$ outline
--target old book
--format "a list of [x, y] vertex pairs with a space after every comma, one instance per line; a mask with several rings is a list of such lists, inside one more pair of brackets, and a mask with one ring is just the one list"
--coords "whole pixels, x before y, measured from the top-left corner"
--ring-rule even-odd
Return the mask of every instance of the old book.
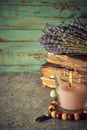
[[72, 56], [64, 55], [55, 55], [51, 53], [48, 53], [48, 55], [47, 62], [51, 63], [55, 65], [55, 64], [59, 66], [64, 67], [71, 69], [77, 68], [77, 70], [80, 70], [82, 68], [85, 70], [83, 71], [87, 71], [87, 55], [76, 55]]
[[[64, 70], [64, 68], [57, 65], [51, 64], [52, 63], [48, 63], [44, 64], [41, 68], [41, 77], [42, 85], [47, 87], [54, 88], [56, 87], [55, 77], [56, 75], [60, 77], [63, 75], [64, 71], [63, 68]], [[58, 80], [59, 84], [59, 86], [62, 82], [60, 78]]]
[[42, 83], [43, 86], [46, 87], [52, 88], [56, 88], [56, 86], [55, 79], [45, 77], [41, 77]]
[[[41, 78], [43, 86], [47, 86], [51, 88], [55, 88], [55, 81], [54, 77], [55, 79], [55, 74], [56, 74], [60, 77], [61, 77], [65, 74], [69, 76], [70, 75], [66, 73], [69, 73], [69, 71], [74, 71], [74, 70], [81, 73], [80, 74], [80, 75], [84, 75], [86, 78], [87, 72], [87, 58], [84, 56], [76, 56], [72, 57], [65, 55], [56, 55], [50, 54], [50, 57], [48, 52], [48, 54], [47, 63], [43, 65], [42, 64], [41, 71]], [[63, 83], [62, 82], [62, 80], [59, 80], [59, 84]]]

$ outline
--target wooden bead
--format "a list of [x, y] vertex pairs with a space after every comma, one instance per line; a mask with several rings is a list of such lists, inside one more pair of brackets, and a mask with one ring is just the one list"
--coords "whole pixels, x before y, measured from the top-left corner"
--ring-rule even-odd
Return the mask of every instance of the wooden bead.
[[82, 112], [87, 114], [87, 110], [85, 110]]
[[57, 107], [59, 104], [58, 100], [57, 99], [56, 97], [51, 103], [48, 108], [48, 113], [50, 116], [50, 117], [64, 120], [72, 120], [70, 121], [75, 120], [75, 121], [82, 120], [86, 120], [87, 118], [87, 110], [84, 110], [81, 112], [80, 113], [76, 112], [72, 114], [63, 112], [64, 113], [59, 113], [61, 112], [57, 111]]
[[54, 118], [56, 118], [56, 114], [57, 112], [56, 111], [52, 111], [51, 113], [51, 117]]
[[67, 120], [68, 116], [68, 114], [66, 113], [62, 113], [62, 120]]
[[63, 115], [59, 112], [56, 113], [56, 118], [59, 119], [61, 119], [61, 115]]
[[74, 115], [72, 114], [68, 114], [68, 120], [73, 121], [74, 119]]
[[48, 111], [50, 109], [55, 110], [55, 106], [54, 105], [50, 105], [48, 108]]
[[74, 113], [74, 118], [76, 121], [80, 120], [80, 116], [79, 113]]
[[86, 118], [86, 113], [82, 112], [78, 115], [80, 115], [81, 120], [85, 120]]
[[58, 105], [58, 101], [54, 99], [52, 102], [52, 105], [53, 103], [56, 107]]

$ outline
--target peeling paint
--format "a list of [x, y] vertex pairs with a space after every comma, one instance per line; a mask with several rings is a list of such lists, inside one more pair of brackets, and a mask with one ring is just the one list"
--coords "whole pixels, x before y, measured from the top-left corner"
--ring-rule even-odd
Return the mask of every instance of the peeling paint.
[[0, 49], [0, 52], [3, 52], [5, 50]]
[[2, 61], [4, 60], [0, 59], [0, 63], [4, 62]]
[[45, 4], [49, 4], [51, 3], [47, 1], [43, 1], [40, 3]]
[[2, 38], [1, 39], [0, 37], [0, 42], [5, 42], [9, 40]]
[[8, 0], [5, 0], [5, 3], [8, 3]]
[[42, 12], [38, 11], [34, 11], [35, 14], [40, 14]]
[[78, 10], [80, 10], [79, 4], [78, 6], [74, 1], [73, 3], [67, 2], [61, 2], [59, 3], [54, 3], [53, 6], [55, 9], [59, 9], [60, 12], [64, 11], [66, 9], [73, 11]]
[[22, 3], [26, 2], [24, 1], [26, 0], [21, 0]]
[[75, 13], [71, 13], [73, 14], [70, 14], [69, 18], [75, 18], [76, 14]]
[[29, 21], [24, 21], [20, 20], [22, 21], [17, 21], [13, 24], [17, 25], [21, 25], [25, 24], [27, 25], [25, 26], [34, 24], [37, 25], [42, 25], [43, 23], [44, 22], [37, 21], [27, 22]]
[[11, 63], [11, 59], [10, 58], [6, 58], [6, 63]]
[[[87, 1], [85, 6], [85, 0], [84, 0], [80, 2], [79, 0], [76, 1], [72, 0], [55, 0], [51, 1], [43, 0], [35, 1], [37, 0], [13, 0], [15, 1], [9, 0], [1, 0], [0, 3], [0, 35], [1, 33], [0, 40], [0, 65], [9, 66], [11, 66], [7, 68], [8, 72], [10, 67], [14, 66], [15, 67], [10, 70], [13, 70], [18, 64], [22, 71], [23, 71], [24, 68], [22, 66], [28, 67], [27, 71], [33, 64], [32, 72], [37, 65], [39, 67], [44, 63], [46, 62], [47, 54], [48, 53], [40, 49], [38, 50], [36, 49], [40, 47], [40, 46], [37, 47], [38, 44], [39, 46], [39, 42], [37, 42], [41, 35], [41, 33], [42, 25], [47, 22], [50, 24], [56, 25], [60, 24], [64, 19], [68, 24], [75, 16], [78, 16], [83, 20], [87, 18], [86, 9]], [[26, 41], [27, 43], [27, 44], [25, 43]]]

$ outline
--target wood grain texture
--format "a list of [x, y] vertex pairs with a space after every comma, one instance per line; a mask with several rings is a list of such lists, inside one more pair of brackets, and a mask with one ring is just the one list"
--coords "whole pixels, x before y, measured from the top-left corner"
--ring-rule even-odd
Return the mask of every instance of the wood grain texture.
[[4, 53], [0, 54], [0, 65], [5, 65], [3, 64], [10, 65], [28, 65], [32, 64], [30, 65], [35, 64], [35, 65], [40, 64], [40, 65], [44, 64], [45, 60], [45, 56], [40, 54], [36, 54], [24, 53], [13, 53], [7, 52], [9, 53]]
[[72, 18], [78, 16], [82, 21], [87, 22], [87, 6], [85, 5], [80, 6], [79, 4], [74, 5], [65, 3], [62, 2], [62, 3], [55, 4], [55, 6], [51, 4], [49, 5], [45, 4], [45, 7], [44, 4], [42, 6], [37, 3], [37, 5], [34, 5], [33, 2], [31, 6], [31, 4], [26, 6], [27, 5], [20, 5], [22, 4], [17, 5], [13, 4], [12, 5], [8, 4], [0, 4], [0, 28], [3, 29], [38, 29], [42, 29], [42, 25], [47, 22], [51, 24], [57, 25], [61, 23], [61, 21], [65, 20], [65, 23], [70, 23], [68, 22], [72, 21]]
[[87, 1], [86, 0], [80, 1], [82, 0], [73, 1], [75, 0], [61, 0], [63, 1], [59, 0], [46, 0], [48, 1], [44, 0], [43, 1], [41, 0], [36, 0], [38, 1], [34, 0], [33, 1], [31, 0], [14, 0], [16, 1], [10, 0], [0, 0], [1, 5], [2, 3], [7, 4], [17, 4], [26, 5], [24, 4], [29, 5], [39, 5], [37, 4], [44, 6], [45, 6], [48, 5], [46, 6], [53, 4], [53, 5], [57, 4], [55, 5], [60, 4], [62, 4], [67, 3], [71, 5], [76, 4], [83, 5], [87, 5]]
[[[81, 1], [81, 0], [74, 1], [70, 0], [51, 0], [53, 1], [47, 0], [49, 1], [41, 0], [37, 0], [39, 1], [33, 0], [34, 1], [30, 0], [0, 0], [0, 70], [1, 72], [8, 71], [22, 71], [26, 70], [31, 71], [35, 70], [35, 71], [39, 70], [38, 67], [39, 69], [41, 65], [46, 62], [46, 54], [47, 52], [43, 49], [41, 47], [39, 42], [38, 41], [42, 34], [42, 27], [44, 23], [48, 23], [57, 26], [63, 21], [65, 21], [65, 23], [70, 23], [73, 19], [73, 18], [78, 16], [81, 20], [82, 21], [86, 23], [87, 21], [87, 1], [85, 0]], [[28, 64], [28, 66], [32, 66], [33, 63], [34, 67], [28, 67], [28, 69], [26, 69]], [[18, 69], [17, 65], [20, 66], [20, 69]], [[25, 65], [25, 67], [22, 66]], [[6, 70], [5, 68], [6, 66]]]
[[36, 43], [39, 39], [41, 35], [41, 31], [39, 30], [0, 30], [0, 38], [1, 42], [4, 41], [2, 42], [6, 41], [10, 41], [8, 42], [13, 41], [20, 41], [18, 42], [22, 41], [20, 42], [33, 41], [31, 42], [36, 41]]
[[42, 48], [39, 42], [29, 42], [31, 41], [27, 42], [29, 41], [24, 42], [20, 41], [19, 43], [19, 41], [15, 41], [11, 42], [12, 41], [8, 42], [3, 42], [3, 38], [2, 40], [1, 38], [2, 42], [0, 42], [0, 53], [3, 52], [8, 52], [15, 53], [19, 53], [17, 52], [22, 53], [23, 51], [23, 53], [27, 52], [26, 53], [34, 54], [38, 54], [43, 53], [41, 54], [47, 55], [46, 51]]

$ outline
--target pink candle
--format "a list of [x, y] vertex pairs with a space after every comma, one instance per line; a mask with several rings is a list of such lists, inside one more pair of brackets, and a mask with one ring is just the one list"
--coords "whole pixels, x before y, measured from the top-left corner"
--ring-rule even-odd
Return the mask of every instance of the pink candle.
[[68, 82], [66, 83], [65, 83], [58, 87], [58, 91], [57, 92], [59, 97], [60, 107], [61, 107], [68, 110], [78, 110], [83, 108], [86, 102], [87, 96], [87, 89], [85, 85], [78, 83], [73, 83], [72, 82], [71, 87]]

